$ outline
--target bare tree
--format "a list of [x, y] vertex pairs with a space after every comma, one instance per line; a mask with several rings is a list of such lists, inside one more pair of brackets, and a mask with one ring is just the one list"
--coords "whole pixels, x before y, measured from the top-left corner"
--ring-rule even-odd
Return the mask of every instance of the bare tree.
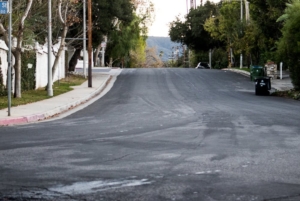
[[[78, 9], [78, 1], [74, 0], [71, 1], [67, 0], [58, 0], [58, 18], [62, 26], [62, 31], [60, 37], [60, 44], [57, 54], [56, 52], [54, 63], [52, 69], [52, 77], [54, 77], [59, 63], [60, 56], [61, 56], [63, 51], [64, 51], [66, 37], [69, 30], [69, 27], [75, 25], [73, 24], [78, 23], [80, 22], [80, 18], [78, 17], [80, 9]], [[70, 41], [69, 43], [73, 42], [74, 41]]]
[[[14, 24], [16, 24], [19, 26], [15, 27], [14, 26], [14, 30], [13, 34], [16, 39], [16, 47], [12, 47], [12, 53], [15, 59], [14, 70], [15, 68], [15, 84], [14, 97], [17, 98], [21, 98], [21, 59], [23, 42], [25, 25], [25, 21], [28, 16], [29, 13], [32, 6], [33, 0], [27, 0], [26, 3], [23, 1], [16, 2], [17, 6], [13, 8], [19, 8], [24, 6], [25, 9], [17, 20]], [[9, 38], [8, 31], [4, 26], [2, 19], [0, 22], [0, 34], [3, 35], [4, 40], [8, 47], [9, 43]], [[17, 14], [21, 13], [19, 10]]]
[[157, 51], [155, 47], [151, 47], [153, 48], [147, 48], [146, 51], [146, 60], [145, 67], [157, 67], [155, 68], [163, 67], [164, 64], [163, 63], [161, 59], [157, 53]]

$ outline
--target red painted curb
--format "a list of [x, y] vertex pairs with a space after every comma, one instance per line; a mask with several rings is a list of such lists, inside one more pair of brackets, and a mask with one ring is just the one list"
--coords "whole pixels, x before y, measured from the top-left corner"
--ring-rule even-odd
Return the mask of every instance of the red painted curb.
[[0, 125], [8, 125], [19, 124], [28, 123], [27, 118], [25, 117], [15, 117], [17, 118], [13, 118], [0, 120]]

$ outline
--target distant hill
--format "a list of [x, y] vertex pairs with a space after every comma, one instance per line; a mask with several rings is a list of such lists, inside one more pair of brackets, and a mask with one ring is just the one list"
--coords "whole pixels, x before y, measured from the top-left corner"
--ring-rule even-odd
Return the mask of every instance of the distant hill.
[[168, 59], [172, 54], [172, 47], [180, 46], [180, 44], [179, 43], [175, 43], [171, 41], [169, 37], [161, 37], [149, 36], [147, 39], [146, 44], [147, 42], [147, 47], [156, 47], [158, 55], [160, 51], [163, 51], [164, 53], [162, 59], [163, 61], [167, 61]]

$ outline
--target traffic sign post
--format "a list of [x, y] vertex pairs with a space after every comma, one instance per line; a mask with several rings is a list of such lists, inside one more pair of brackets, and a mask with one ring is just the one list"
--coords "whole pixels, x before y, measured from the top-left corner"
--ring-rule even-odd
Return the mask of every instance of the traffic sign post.
[[11, 90], [12, 82], [12, 78], [11, 80], [12, 74], [11, 76], [12, 70], [12, 1], [14, 0], [9, 0], [9, 6], [7, 6], [9, 10], [9, 35], [9, 46], [8, 63], [8, 77], [7, 75], [8, 83], [8, 116], [11, 116], [11, 96], [12, 88]]
[[11, 90], [12, 92], [11, 87], [12, 83], [11, 82], [12, 61], [12, 49], [11, 51], [12, 45], [12, 38], [11, 40], [12, 34], [12, 1], [14, 0], [0, 0], [0, 15], [3, 14], [9, 14], [9, 22], [8, 33], [8, 37], [9, 45], [8, 43], [9, 48], [7, 61], [8, 63], [8, 73], [7, 80], [8, 98], [8, 116], [12, 115], [11, 114]]

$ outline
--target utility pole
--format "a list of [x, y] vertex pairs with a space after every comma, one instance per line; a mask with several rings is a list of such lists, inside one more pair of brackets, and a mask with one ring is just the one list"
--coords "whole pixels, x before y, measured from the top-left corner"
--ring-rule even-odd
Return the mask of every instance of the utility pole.
[[[243, 23], [243, 0], [241, 0], [241, 26]], [[244, 67], [243, 66], [243, 55], [241, 50], [240, 59], [240, 68]], [[242, 35], [242, 31], [243, 31], [241, 27], [241, 33]]]
[[186, 0], [186, 2], [187, 14], [189, 13], [189, 9], [188, 0]]
[[195, 10], [196, 6], [196, 0], [190, 0], [190, 8], [194, 8]]
[[88, 0], [88, 87], [92, 87], [92, 1], [90, 0]]
[[52, 17], [51, 13], [52, 11], [51, 0], [48, 0], [48, 83], [47, 88], [48, 96], [53, 96], [52, 81], [52, 66], [51, 55], [52, 37]]
[[86, 0], [83, 0], [83, 70], [84, 76], [86, 79]]

